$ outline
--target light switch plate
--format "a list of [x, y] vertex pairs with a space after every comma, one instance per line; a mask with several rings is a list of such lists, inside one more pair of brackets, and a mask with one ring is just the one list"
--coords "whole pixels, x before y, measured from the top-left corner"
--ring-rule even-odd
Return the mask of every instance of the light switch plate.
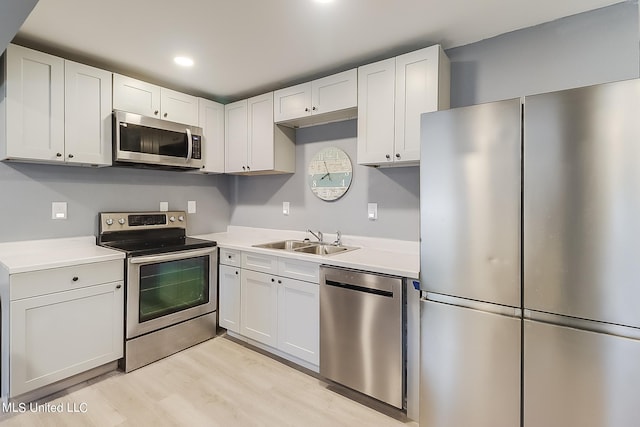
[[168, 210], [168, 202], [165, 202], [161, 201], [160, 203], [159, 210], [162, 212], [167, 212]]
[[283, 202], [282, 211], [283, 209], [283, 215], [288, 216], [290, 213], [290, 203], [288, 202]]
[[378, 210], [377, 203], [368, 203], [368, 219], [373, 221], [378, 219]]
[[196, 201], [188, 201], [188, 203], [187, 212], [191, 214], [192, 213], [196, 213]]
[[52, 202], [52, 219], [67, 219], [67, 203], [65, 202]]

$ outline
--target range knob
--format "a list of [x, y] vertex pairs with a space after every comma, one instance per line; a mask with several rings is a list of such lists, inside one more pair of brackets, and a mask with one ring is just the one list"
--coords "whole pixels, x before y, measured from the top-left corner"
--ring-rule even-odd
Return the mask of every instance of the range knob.
[[119, 224], [124, 225], [126, 221], [125, 220], [124, 218], [120, 218], [118, 221]]
[[113, 223], [113, 219], [109, 218], [105, 220], [105, 223], [109, 226], [111, 226]]
[[182, 222], [185, 220], [184, 216], [180, 215], [178, 218], [179, 221]]
[[174, 222], [176, 221], [176, 218], [173, 216], [172, 215], [169, 219], [169, 221]]

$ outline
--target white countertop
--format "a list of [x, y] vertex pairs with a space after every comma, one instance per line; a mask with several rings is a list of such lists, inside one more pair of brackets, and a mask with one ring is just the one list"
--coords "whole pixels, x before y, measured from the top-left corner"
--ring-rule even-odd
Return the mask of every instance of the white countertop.
[[82, 236], [80, 237], [39, 240], [0, 243], [0, 264], [11, 274], [21, 273], [38, 270], [121, 259], [125, 257], [125, 253], [96, 245], [96, 236]]
[[[193, 236], [199, 238], [216, 241], [219, 247], [266, 254], [282, 257], [286, 257], [336, 266], [399, 276], [415, 279], [419, 279], [419, 242], [342, 235], [342, 244], [346, 246], [359, 247], [355, 250], [326, 256], [322, 256], [289, 251], [253, 247], [253, 245], [291, 239], [301, 240], [307, 237], [314, 238], [305, 232], [233, 226], [229, 226], [226, 232], [215, 233]], [[328, 233], [324, 235], [325, 242], [333, 242], [337, 236]]]

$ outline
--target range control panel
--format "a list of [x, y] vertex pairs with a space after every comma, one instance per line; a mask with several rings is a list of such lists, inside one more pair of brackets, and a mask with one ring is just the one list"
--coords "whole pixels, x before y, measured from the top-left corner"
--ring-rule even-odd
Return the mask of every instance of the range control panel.
[[99, 223], [100, 233], [117, 231], [155, 229], [168, 228], [182, 228], [186, 229], [186, 215], [184, 211], [170, 211], [166, 212], [104, 212], [99, 214]]

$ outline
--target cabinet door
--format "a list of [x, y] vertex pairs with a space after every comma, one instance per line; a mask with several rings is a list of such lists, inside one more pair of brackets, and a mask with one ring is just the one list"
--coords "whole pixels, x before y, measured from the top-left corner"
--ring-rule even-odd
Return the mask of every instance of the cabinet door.
[[307, 82], [302, 84], [278, 90], [274, 92], [274, 121], [279, 122], [294, 119], [311, 115], [312, 87], [311, 82]]
[[395, 117], [395, 58], [386, 60], [363, 66], [358, 68], [358, 123], [357, 146], [357, 163], [362, 164], [380, 164], [393, 162], [393, 147], [395, 135], [394, 121]]
[[194, 126], [198, 126], [198, 98], [194, 96], [164, 88], [161, 88], [161, 118], [175, 122], [182, 123]]
[[278, 289], [275, 276], [248, 270], [242, 270], [241, 279], [241, 318], [240, 322], [242, 335], [275, 348], [277, 345], [277, 333]]
[[113, 74], [113, 109], [125, 111], [150, 117], [155, 117], [160, 118], [160, 87], [155, 85], [117, 74]]
[[10, 305], [10, 359], [11, 363], [10, 380], [10, 397], [14, 397], [116, 360], [123, 356], [124, 331], [123, 282], [112, 282], [72, 290], [12, 301]]
[[212, 173], [223, 173], [225, 160], [224, 137], [224, 105], [208, 100], [200, 98], [198, 107], [199, 115], [199, 121], [198, 125], [203, 129], [203, 144], [204, 168], [200, 171]]
[[111, 119], [112, 105], [112, 73], [85, 65], [65, 60], [65, 161], [72, 163], [78, 163], [98, 165], [111, 165], [112, 151], [112, 123]]
[[357, 107], [357, 76], [357, 70], [353, 69], [319, 79], [312, 82], [312, 102], [311, 104], [312, 114], [319, 114], [342, 110]]
[[438, 110], [439, 84], [439, 46], [434, 46], [396, 57], [396, 90], [395, 113], [395, 149], [393, 155], [395, 161], [420, 161], [420, 114]]
[[251, 171], [262, 171], [274, 169], [274, 129], [273, 106], [273, 92], [248, 99], [248, 168]]
[[284, 278], [277, 278], [278, 283], [278, 349], [318, 366], [319, 364], [319, 284]]
[[248, 130], [247, 107], [247, 100], [242, 100], [230, 104], [226, 104], [224, 108], [225, 114], [225, 172], [230, 173], [246, 172], [248, 152]]
[[9, 45], [6, 52], [7, 58], [6, 93], [6, 127], [7, 137], [6, 158], [27, 159], [64, 162], [64, 59], [15, 45]]
[[240, 277], [240, 269], [236, 267], [224, 265], [219, 265], [219, 325], [233, 332], [240, 333], [241, 282]]

